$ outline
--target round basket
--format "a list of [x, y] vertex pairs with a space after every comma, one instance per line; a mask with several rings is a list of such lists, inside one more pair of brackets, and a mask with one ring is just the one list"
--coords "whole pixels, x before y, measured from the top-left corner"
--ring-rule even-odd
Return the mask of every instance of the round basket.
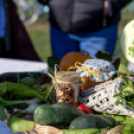
[[62, 134], [62, 131], [61, 130], [54, 127], [48, 126], [43, 126], [36, 124], [35, 128], [27, 132], [23, 132], [20, 134]]
[[[119, 99], [118, 95], [117, 97], [113, 97], [117, 94], [120, 93], [121, 88], [124, 84], [124, 81], [120, 78], [116, 78], [116, 79], [103, 83], [99, 85], [95, 86], [95, 88], [93, 88], [86, 90], [81, 93], [81, 96], [79, 101], [84, 104], [91, 109], [95, 110], [96, 111], [101, 113], [106, 112], [109, 114], [113, 114], [124, 115], [130, 116], [134, 118], [134, 109], [128, 105], [124, 103], [124, 104], [115, 105], [115, 102]], [[132, 82], [134, 82], [134, 77], [129, 77]]]
[[[41, 126], [37, 124], [36, 123], [36, 127], [30, 131], [26, 132], [22, 132], [21, 134], [63, 134], [61, 130], [54, 127], [48, 126]], [[108, 131], [105, 131], [99, 134], [122, 134], [122, 132], [123, 126], [121, 125], [122, 126], [118, 126]]]

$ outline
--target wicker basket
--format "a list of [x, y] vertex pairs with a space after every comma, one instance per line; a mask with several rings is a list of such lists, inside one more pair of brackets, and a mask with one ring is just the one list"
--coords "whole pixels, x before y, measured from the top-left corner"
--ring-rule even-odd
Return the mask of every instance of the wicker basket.
[[[134, 109], [128, 105], [126, 104], [120, 104], [117, 106], [116, 107], [115, 102], [120, 98], [118, 97], [112, 97], [115, 95], [119, 93], [120, 93], [121, 88], [124, 84], [124, 81], [120, 78], [116, 78], [116, 79], [112, 81], [112, 80], [102, 84], [95, 86], [95, 88], [93, 88], [83, 91], [80, 98], [80, 103], [86, 104], [85, 105], [89, 108], [101, 113], [106, 112], [109, 114], [113, 114], [124, 115], [130, 116], [134, 118]], [[134, 82], [134, 78], [132, 77], [130, 77], [131, 81]]]
[[22, 132], [22, 134], [62, 134], [62, 131], [61, 130], [54, 127], [48, 126], [43, 126], [36, 124], [35, 128], [27, 132]]
[[[54, 127], [48, 126], [44, 126], [36, 125], [36, 127], [30, 131], [21, 133], [22, 134], [63, 134], [62, 131]], [[118, 126], [108, 131], [105, 131], [99, 134], [122, 134], [122, 132], [123, 126], [121, 125], [122, 126]]]

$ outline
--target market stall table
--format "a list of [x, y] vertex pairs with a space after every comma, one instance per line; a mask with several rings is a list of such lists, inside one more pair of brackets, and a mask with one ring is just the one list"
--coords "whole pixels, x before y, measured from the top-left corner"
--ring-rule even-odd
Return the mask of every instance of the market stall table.
[[[43, 69], [46, 68], [47, 70], [48, 66], [47, 63], [42, 62], [30, 61], [22, 60], [10, 59], [4, 58], [0, 58], [0, 75], [7, 73], [15, 73], [30, 72], [44, 72], [39, 69]], [[20, 134], [18, 133], [13, 133], [7, 126], [6, 121], [0, 121], [0, 134]]]

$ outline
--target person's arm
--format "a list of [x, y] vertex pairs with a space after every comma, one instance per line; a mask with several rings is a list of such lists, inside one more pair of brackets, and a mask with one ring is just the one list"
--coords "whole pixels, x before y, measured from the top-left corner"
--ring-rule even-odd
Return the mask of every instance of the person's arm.
[[118, 12], [130, 2], [133, 0], [105, 0], [108, 1], [109, 15], [116, 14]]
[[46, 5], [47, 4], [49, 0], [38, 0], [38, 2], [44, 5]]

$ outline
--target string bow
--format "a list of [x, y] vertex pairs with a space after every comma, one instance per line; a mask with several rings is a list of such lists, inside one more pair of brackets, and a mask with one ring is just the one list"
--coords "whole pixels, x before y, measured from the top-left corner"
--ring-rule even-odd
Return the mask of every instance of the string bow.
[[77, 62], [76, 61], [75, 66], [72, 66], [68, 68], [68, 71], [72, 69], [81, 69], [87, 72], [88, 74], [87, 78], [89, 75], [89, 74], [93, 75], [95, 77], [100, 77], [101, 74], [107, 72], [111, 71], [110, 70], [102, 71], [97, 71], [88, 69], [88, 68], [79, 62]]

